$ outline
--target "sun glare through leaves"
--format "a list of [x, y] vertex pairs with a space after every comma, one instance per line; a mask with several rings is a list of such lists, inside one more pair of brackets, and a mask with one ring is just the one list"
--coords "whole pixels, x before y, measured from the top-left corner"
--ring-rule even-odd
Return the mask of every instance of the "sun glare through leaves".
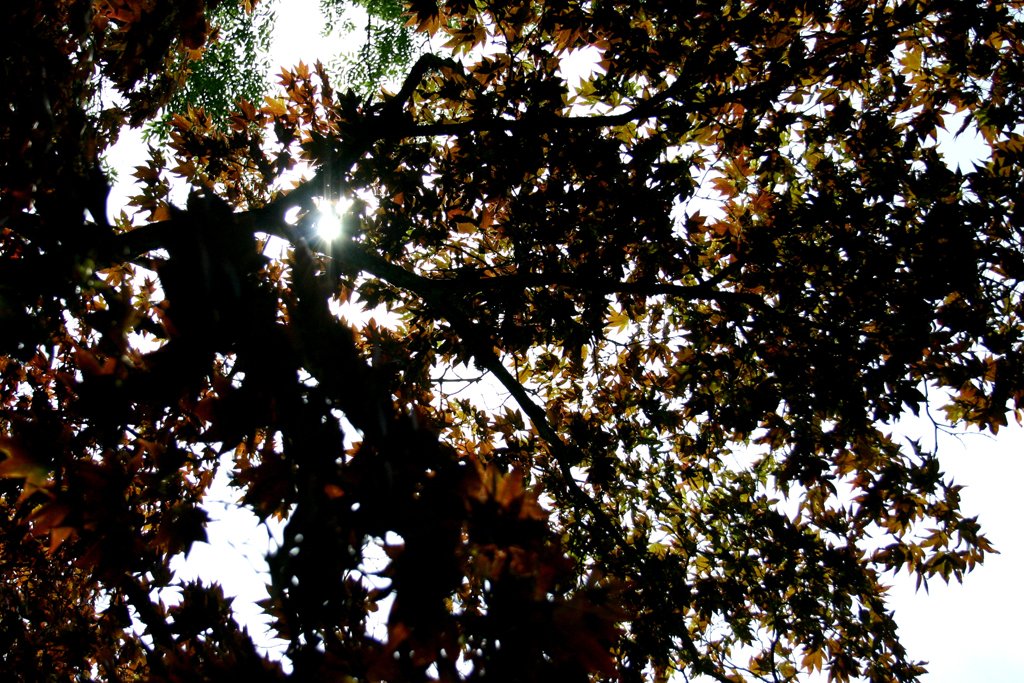
[[333, 242], [342, 236], [345, 227], [346, 217], [352, 206], [352, 201], [344, 196], [332, 201], [328, 200], [323, 201], [317, 206], [316, 231], [317, 235], [326, 242]]

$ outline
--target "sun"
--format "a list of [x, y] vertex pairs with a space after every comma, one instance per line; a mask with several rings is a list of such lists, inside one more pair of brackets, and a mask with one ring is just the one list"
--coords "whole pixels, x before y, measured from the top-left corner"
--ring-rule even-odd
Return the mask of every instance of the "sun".
[[315, 223], [318, 236], [325, 241], [330, 242], [336, 240], [342, 235], [344, 224], [344, 216], [351, 209], [352, 201], [346, 197], [339, 197], [338, 199], [332, 200], [323, 199], [317, 206], [318, 216]]

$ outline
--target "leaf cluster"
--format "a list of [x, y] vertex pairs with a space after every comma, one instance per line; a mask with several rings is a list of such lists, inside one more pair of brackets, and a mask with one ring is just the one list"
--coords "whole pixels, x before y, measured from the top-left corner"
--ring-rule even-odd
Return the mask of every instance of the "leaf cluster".
[[[24, 559], [4, 565], [3, 590], [43, 614], [80, 615], [34, 633], [6, 657], [14, 672], [38, 662], [43, 646], [84, 677], [173, 679], [242, 673], [260, 680], [665, 680], [675, 673], [721, 680], [791, 680], [821, 670], [833, 680], [912, 681], [925, 670], [906, 653], [885, 600], [885, 572], [958, 581], [994, 550], [931, 449], [895, 441], [885, 425], [941, 401], [949, 423], [995, 432], [1024, 407], [1020, 188], [1024, 25], [1019, 4], [859, 1], [853, 3], [411, 1], [402, 6], [410, 25], [444, 49], [417, 59], [396, 89], [371, 98], [335, 89], [323, 64], [285, 69], [262, 103], [241, 102], [225, 127], [195, 108], [172, 117], [169, 147], [136, 169], [139, 214], [110, 226], [96, 215], [87, 169], [106, 142], [103, 113], [87, 109], [96, 75], [122, 86], [133, 115], [157, 115], [135, 96], [162, 83], [172, 44], [202, 44], [205, 14], [119, 2], [20, 10], [52, 79], [19, 93], [19, 106], [0, 115], [11, 161], [4, 169], [0, 245], [0, 443], [4, 549], [25, 547]], [[266, 610], [286, 648], [291, 674], [256, 649], [217, 586], [177, 581], [170, 562], [205, 537], [204, 499], [217, 468], [228, 467], [244, 507], [284, 523], [283, 543], [270, 554]], [[972, 168], [949, 165], [938, 142], [946, 126], [977, 133], [983, 146]], [[321, 207], [341, 198], [351, 205], [345, 236], [329, 243], [315, 233]], [[193, 187], [184, 208], [169, 201], [171, 175]], [[46, 106], [79, 116], [93, 137], [46, 113]], [[89, 622], [105, 636], [63, 648]], [[182, 598], [170, 607], [151, 596], [171, 586]], [[36, 563], [54, 591], [23, 578]], [[91, 45], [110, 54], [88, 62]]]

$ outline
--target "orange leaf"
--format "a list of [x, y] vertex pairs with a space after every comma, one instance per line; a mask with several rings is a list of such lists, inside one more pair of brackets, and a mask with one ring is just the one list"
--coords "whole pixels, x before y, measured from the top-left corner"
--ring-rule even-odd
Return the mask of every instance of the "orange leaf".
[[42, 464], [17, 441], [9, 437], [0, 437], [0, 451], [6, 458], [0, 462], [0, 478], [25, 479], [26, 487], [37, 488], [44, 486], [49, 476], [49, 469]]
[[67, 539], [72, 537], [76, 534], [74, 528], [70, 527], [56, 527], [50, 531], [50, 543], [47, 550], [47, 553], [52, 555]]
[[50, 531], [59, 525], [66, 517], [71, 510], [66, 504], [54, 502], [50, 502], [40, 506], [34, 510], [28, 518], [32, 525], [35, 531], [42, 533]]

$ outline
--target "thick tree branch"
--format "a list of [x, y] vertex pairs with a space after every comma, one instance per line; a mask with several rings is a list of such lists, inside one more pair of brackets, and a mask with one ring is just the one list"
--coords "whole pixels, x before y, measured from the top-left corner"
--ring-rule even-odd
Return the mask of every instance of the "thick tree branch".
[[141, 580], [129, 575], [124, 575], [120, 581], [119, 586], [130, 604], [135, 610], [157, 648], [156, 652], [146, 649], [147, 661], [152, 669], [159, 671], [163, 670], [164, 666], [160, 656], [157, 652], [173, 652], [176, 648], [175, 638], [165, 616], [161, 615], [157, 608], [153, 603]]

